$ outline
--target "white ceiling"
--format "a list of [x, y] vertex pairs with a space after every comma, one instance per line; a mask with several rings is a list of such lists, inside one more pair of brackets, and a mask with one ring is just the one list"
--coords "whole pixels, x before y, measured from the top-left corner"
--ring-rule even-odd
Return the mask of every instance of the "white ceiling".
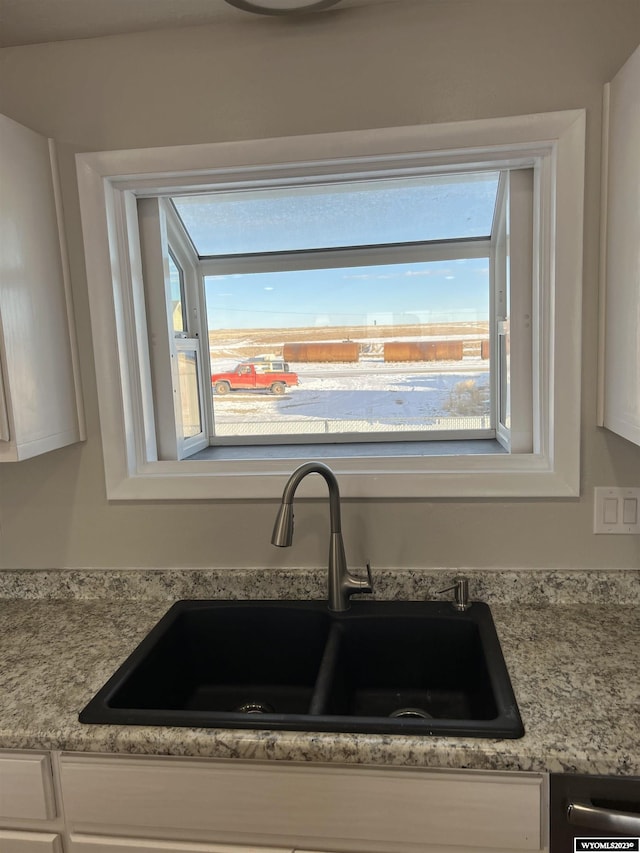
[[[92, 37], [205, 24], [214, 24], [221, 21], [268, 20], [233, 8], [223, 0], [0, 0], [0, 47]], [[313, 14], [322, 15], [335, 15], [347, 7], [406, 2], [406, 0], [342, 0], [338, 7]]]

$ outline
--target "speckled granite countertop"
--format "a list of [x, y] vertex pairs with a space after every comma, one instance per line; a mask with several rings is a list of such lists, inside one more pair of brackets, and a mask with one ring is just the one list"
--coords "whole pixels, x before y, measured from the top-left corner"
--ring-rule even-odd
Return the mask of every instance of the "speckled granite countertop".
[[[516, 572], [519, 601], [504, 592], [513, 585], [509, 579], [493, 582], [480, 572], [474, 578], [476, 589], [503, 590], [492, 595], [471, 596], [489, 601], [526, 730], [525, 737], [516, 740], [120, 726], [80, 725], [76, 715], [175, 600], [181, 597], [225, 597], [221, 588], [211, 591], [211, 580], [186, 596], [179, 583], [173, 590], [160, 583], [161, 593], [147, 597], [137, 594], [126, 574], [99, 585], [85, 585], [86, 575], [41, 573], [39, 584], [32, 573], [0, 573], [0, 674], [0, 749], [50, 749], [166, 755], [188, 755], [224, 758], [265, 759], [482, 769], [596, 773], [640, 776], [640, 610], [637, 600], [640, 572], [631, 571], [607, 586], [605, 573], [594, 574], [579, 587], [588, 601], [577, 602], [570, 575], [558, 580], [559, 573], [536, 574], [535, 582]], [[412, 597], [410, 588], [418, 576], [424, 594], [424, 576], [404, 572], [385, 588], [390, 597]], [[315, 574], [293, 595], [289, 586], [289, 597], [315, 598]], [[228, 597], [247, 597], [237, 588], [221, 583]], [[541, 589], [551, 590], [545, 602]], [[114, 583], [120, 595], [113, 599]]]

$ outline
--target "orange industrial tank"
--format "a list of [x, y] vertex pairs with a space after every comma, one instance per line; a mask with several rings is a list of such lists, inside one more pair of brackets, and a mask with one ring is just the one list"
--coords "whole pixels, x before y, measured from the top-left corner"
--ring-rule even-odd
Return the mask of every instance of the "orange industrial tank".
[[384, 344], [384, 362], [438, 361], [452, 361], [463, 360], [463, 341], [457, 341], [410, 341], [408, 342], [390, 342]]
[[359, 343], [346, 341], [341, 342], [293, 343], [285, 344], [283, 350], [284, 360], [290, 362], [357, 362], [359, 358]]

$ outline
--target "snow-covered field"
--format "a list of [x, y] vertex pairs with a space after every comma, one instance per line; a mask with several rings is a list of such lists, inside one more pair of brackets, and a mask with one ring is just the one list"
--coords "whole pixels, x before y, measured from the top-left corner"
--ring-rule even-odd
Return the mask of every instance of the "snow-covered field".
[[[300, 384], [279, 397], [266, 392], [234, 392], [223, 397], [214, 395], [214, 415], [217, 435], [270, 435], [303, 433], [330, 434], [350, 432], [381, 432], [466, 429], [487, 427], [489, 411], [489, 377], [488, 362], [475, 357], [455, 362], [386, 364], [373, 355], [354, 364], [290, 364], [290, 369], [299, 374]], [[211, 370], [216, 372], [232, 369], [236, 364], [226, 359], [215, 359]]]

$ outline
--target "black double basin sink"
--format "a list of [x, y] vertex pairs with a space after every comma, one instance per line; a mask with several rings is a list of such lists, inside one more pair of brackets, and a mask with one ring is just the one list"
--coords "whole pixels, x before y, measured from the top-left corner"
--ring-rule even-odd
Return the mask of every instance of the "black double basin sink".
[[84, 723], [320, 731], [339, 732], [515, 738], [523, 736], [523, 726], [489, 607], [478, 601], [461, 613], [445, 602], [382, 602], [355, 600], [346, 612], [331, 613], [324, 602], [294, 601], [177, 601], [84, 709], [78, 718]]

